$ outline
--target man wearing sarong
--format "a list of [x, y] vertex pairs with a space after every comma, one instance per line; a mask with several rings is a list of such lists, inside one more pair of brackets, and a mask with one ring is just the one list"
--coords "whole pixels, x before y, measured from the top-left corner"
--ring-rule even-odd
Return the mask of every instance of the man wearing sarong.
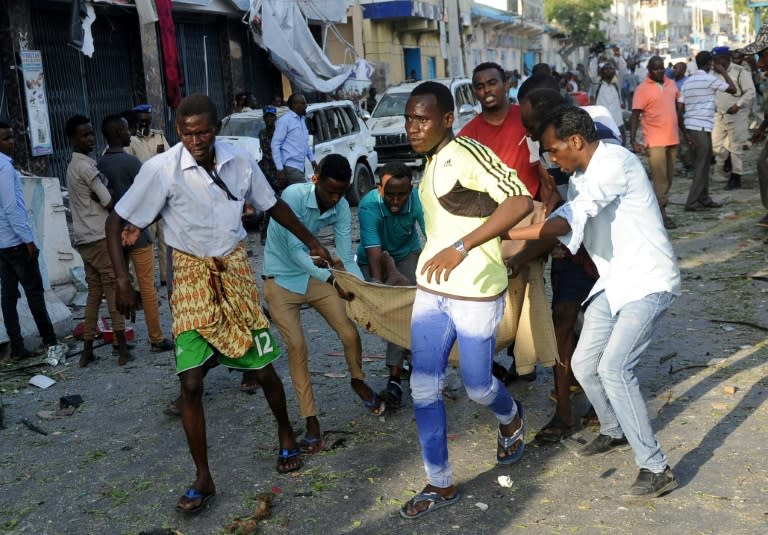
[[107, 222], [108, 246], [117, 281], [118, 307], [126, 313], [133, 313], [135, 305], [122, 251], [121, 233], [126, 222], [137, 228], [144, 228], [160, 217], [164, 221], [167, 244], [173, 248], [173, 291], [171, 303], [176, 351], [176, 369], [181, 382], [180, 408], [182, 421], [196, 470], [196, 478], [175, 506], [179, 512], [188, 513], [199, 511], [216, 492], [208, 464], [205, 422], [202, 400], [205, 372], [218, 364], [240, 370], [254, 370], [278, 425], [279, 448], [277, 471], [283, 473], [300, 469], [302, 461], [288, 417], [283, 386], [271, 363], [279, 356], [279, 348], [269, 329], [269, 323], [259, 305], [259, 295], [243, 243], [246, 236], [240, 217], [245, 201], [265, 212], [293, 233], [308, 246], [310, 254], [329, 260], [330, 255], [301, 223], [285, 203], [277, 199], [257, 165], [248, 154], [231, 145], [215, 141], [219, 122], [215, 105], [206, 95], [194, 94], [185, 98], [177, 109], [176, 128], [181, 142], [145, 164]]

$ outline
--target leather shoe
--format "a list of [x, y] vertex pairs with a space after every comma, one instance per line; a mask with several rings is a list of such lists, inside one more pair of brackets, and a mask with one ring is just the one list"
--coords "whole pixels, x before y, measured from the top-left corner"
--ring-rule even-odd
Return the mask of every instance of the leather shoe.
[[174, 345], [171, 341], [165, 338], [159, 342], [155, 343], [151, 343], [151, 352], [160, 352], [169, 351], [174, 349]]
[[708, 201], [701, 203], [704, 208], [720, 208], [724, 205], [722, 204], [710, 199]]
[[603, 434], [599, 434], [596, 438], [577, 451], [577, 456], [582, 457], [591, 456], [608, 452], [617, 447], [628, 444], [626, 437], [616, 438]]
[[723, 189], [727, 190], [741, 189], [741, 176], [735, 173], [731, 173], [731, 174], [726, 186]]

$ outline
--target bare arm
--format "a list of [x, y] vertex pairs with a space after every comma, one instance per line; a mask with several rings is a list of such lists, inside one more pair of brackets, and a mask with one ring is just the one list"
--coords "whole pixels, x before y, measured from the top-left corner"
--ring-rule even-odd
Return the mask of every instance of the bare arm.
[[561, 217], [555, 217], [544, 222], [521, 228], [516, 228], [509, 230], [508, 235], [509, 239], [522, 240], [535, 240], [556, 238], [569, 233], [571, 229], [570, 225], [567, 220]]
[[637, 132], [641, 111], [634, 109], [632, 111], [630, 123], [630, 140], [632, 149], [638, 154], [642, 154], [644, 151], [644, 147], [636, 142]]
[[383, 282], [384, 280], [384, 273], [382, 269], [382, 265], [383, 251], [381, 247], [367, 247], [365, 251], [372, 281]]
[[126, 259], [123, 250], [121, 233], [126, 222], [115, 211], [111, 211], [107, 218], [105, 226], [108, 253], [113, 267], [116, 284], [116, 305], [120, 313], [131, 319], [131, 321], [135, 321], [135, 312], [136, 308], [135, 295], [130, 284]]
[[[533, 200], [527, 196], [512, 196], [503, 201], [486, 221], [474, 230], [462, 238], [463, 245], [467, 252], [501, 235], [519, 222], [533, 210]], [[433, 274], [438, 285], [441, 279], [447, 281], [454, 268], [460, 264], [464, 257], [461, 252], [452, 246], [445, 248], [424, 264], [421, 273], [427, 275], [427, 281], [431, 282]]]

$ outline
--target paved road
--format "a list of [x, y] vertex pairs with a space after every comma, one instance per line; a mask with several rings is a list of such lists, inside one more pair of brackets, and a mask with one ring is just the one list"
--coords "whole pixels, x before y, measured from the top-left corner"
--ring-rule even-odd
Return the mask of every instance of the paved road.
[[[682, 204], [690, 180], [676, 177], [670, 212], [681, 226], [671, 232], [683, 275], [684, 293], [664, 320], [656, 339], [644, 357], [639, 372], [656, 429], [682, 486], [666, 497], [629, 504], [619, 497], [637, 474], [630, 450], [579, 460], [564, 445], [538, 446], [531, 439], [552, 414], [550, 370], [540, 370], [537, 382], [514, 384], [509, 388], [526, 405], [528, 450], [521, 464], [511, 467], [495, 467], [495, 422], [459, 389], [456, 401], [449, 401], [450, 449], [456, 480], [465, 495], [462, 502], [416, 521], [402, 520], [397, 508], [424, 484], [411, 405], [380, 419], [367, 414], [348, 386], [338, 340], [312, 310], [302, 313], [311, 340], [311, 365], [327, 444], [337, 446], [306, 460], [305, 468], [293, 475], [277, 475], [274, 469], [277, 440], [273, 422], [261, 393], [250, 397], [238, 391], [239, 376], [218, 368], [210, 375], [205, 399], [211, 462], [219, 493], [208, 509], [192, 519], [178, 516], [172, 508], [194, 474], [179, 421], [160, 412], [177, 391], [171, 356], [147, 353], [146, 329], [138, 322], [137, 361], [119, 369], [105, 348], [98, 363], [83, 371], [75, 366], [44, 370], [59, 382], [45, 391], [25, 385], [26, 379], [13, 379], [4, 366], [0, 378], [7, 429], [0, 431], [0, 532], [46, 534], [178, 532], [189, 534], [220, 533], [233, 518], [252, 513], [258, 493], [274, 492], [271, 517], [258, 524], [262, 534], [406, 533], [431, 534], [573, 533], [650, 534], [669, 532], [688, 534], [759, 534], [768, 532], [768, 473], [764, 464], [768, 439], [766, 339], [766, 278], [750, 278], [766, 269], [765, 230], [753, 225], [762, 214], [751, 160], [742, 191], [722, 192], [725, 177], [717, 175], [712, 192], [726, 207], [706, 213], [683, 213]], [[384, 384], [383, 343], [364, 333], [365, 369], [375, 386]], [[36, 412], [55, 409], [61, 395], [80, 394], [86, 401], [74, 415], [58, 420], [40, 421]], [[277, 367], [284, 380], [297, 433], [303, 430], [283, 358]], [[26, 416], [48, 432], [44, 437], [15, 422]], [[248, 243], [257, 270], [262, 252], [257, 238]], [[512, 487], [500, 487], [497, 477], [510, 476]], [[449, 384], [461, 386], [454, 372]]]

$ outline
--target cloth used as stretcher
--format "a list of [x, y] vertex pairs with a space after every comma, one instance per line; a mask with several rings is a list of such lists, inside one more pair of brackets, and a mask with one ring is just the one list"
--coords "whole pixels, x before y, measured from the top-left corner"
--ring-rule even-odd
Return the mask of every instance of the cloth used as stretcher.
[[[544, 285], [544, 259], [531, 261], [516, 277], [509, 279], [509, 285], [505, 295], [505, 311], [496, 336], [496, 351], [503, 349], [514, 343], [514, 350], [516, 370], [521, 374], [531, 373], [537, 363], [543, 366], [552, 366], [559, 361], [551, 312]], [[411, 312], [416, 290], [416, 286], [390, 286], [362, 281], [353, 275], [340, 271], [333, 271], [338, 283], [345, 291], [354, 293], [355, 298], [347, 302], [347, 313], [350, 318], [366, 330], [402, 347], [410, 348], [410, 330]], [[535, 203], [534, 212], [518, 225], [525, 226], [544, 220], [544, 214], [540, 203]], [[509, 257], [522, 247], [524, 242], [504, 241], [502, 245], [503, 257]], [[450, 358], [453, 363], [457, 362], [457, 349], [455, 346]]]

